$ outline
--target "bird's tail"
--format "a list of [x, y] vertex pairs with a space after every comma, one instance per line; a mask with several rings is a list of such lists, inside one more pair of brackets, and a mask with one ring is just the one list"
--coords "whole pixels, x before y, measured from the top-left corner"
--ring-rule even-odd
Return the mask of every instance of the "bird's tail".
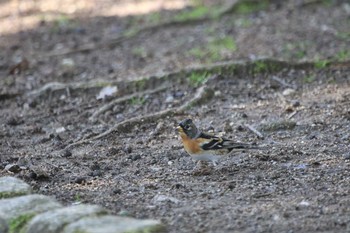
[[264, 147], [252, 144], [244, 143], [235, 142], [229, 141], [227, 141], [223, 143], [224, 147], [229, 149], [232, 150], [237, 150], [254, 149], [264, 149]]

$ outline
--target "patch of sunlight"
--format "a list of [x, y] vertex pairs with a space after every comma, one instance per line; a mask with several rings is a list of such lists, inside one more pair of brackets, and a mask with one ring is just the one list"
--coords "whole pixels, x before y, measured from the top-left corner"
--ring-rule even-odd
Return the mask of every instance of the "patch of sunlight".
[[56, 18], [61, 15], [65, 15], [68, 17], [75, 17], [75, 15], [91, 17], [102, 16], [116, 16], [123, 17], [129, 15], [134, 15], [147, 14], [162, 10], [176, 10], [184, 8], [193, 4], [192, 0], [144, 0], [134, 1], [132, 0], [124, 1], [102, 0], [104, 1], [88, 0], [35, 0], [22, 0], [20, 1], [10, 1], [0, 2], [1, 11], [0, 12], [0, 34], [4, 35], [7, 34], [16, 33], [23, 30], [29, 30], [38, 26], [42, 19]]

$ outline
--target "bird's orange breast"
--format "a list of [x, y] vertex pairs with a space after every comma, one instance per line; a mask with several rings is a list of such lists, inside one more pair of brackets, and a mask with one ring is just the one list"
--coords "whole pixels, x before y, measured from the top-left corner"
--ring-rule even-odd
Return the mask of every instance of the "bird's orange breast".
[[198, 154], [204, 150], [200, 147], [202, 145], [203, 141], [203, 139], [202, 138], [192, 139], [188, 137], [185, 133], [181, 132], [180, 131], [180, 136], [182, 140], [184, 147], [187, 152], [192, 155], [194, 154]]

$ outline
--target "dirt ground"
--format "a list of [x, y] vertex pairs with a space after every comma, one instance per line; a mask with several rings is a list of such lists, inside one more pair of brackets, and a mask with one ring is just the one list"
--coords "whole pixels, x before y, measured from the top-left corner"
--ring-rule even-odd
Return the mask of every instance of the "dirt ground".
[[[350, 4], [346, 1], [261, 1], [252, 5], [241, 1], [203, 1], [200, 6], [193, 6], [193, 1], [63, 1], [59, 7], [54, 1], [24, 1], [0, 1], [1, 14], [0, 61], [0, 175], [13, 175], [29, 182], [38, 193], [54, 196], [65, 204], [80, 203], [96, 203], [109, 209], [114, 213], [141, 218], [161, 219], [171, 232], [350, 232]], [[206, 174], [193, 174], [195, 164], [183, 149], [175, 129], [178, 122], [190, 116], [202, 130], [210, 130], [236, 140], [265, 146], [264, 150], [238, 151], [222, 160]], [[96, 98], [109, 91], [113, 94], [101, 99]]]

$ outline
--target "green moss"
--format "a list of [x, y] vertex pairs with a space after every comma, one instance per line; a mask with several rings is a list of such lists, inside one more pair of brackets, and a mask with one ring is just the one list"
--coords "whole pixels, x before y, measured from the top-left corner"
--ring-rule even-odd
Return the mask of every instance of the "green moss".
[[125, 231], [125, 233], [154, 233], [167, 232], [165, 227], [163, 225], [159, 224], [156, 225], [146, 226], [136, 229], [130, 230]]
[[232, 37], [227, 36], [220, 38], [216, 38], [207, 43], [205, 46], [197, 47], [195, 47], [190, 50], [189, 49], [189, 54], [193, 56], [198, 59], [204, 60], [208, 62], [214, 62], [223, 59], [223, 53], [228, 52], [233, 52], [237, 50], [237, 47], [235, 41]]
[[338, 61], [345, 61], [349, 59], [350, 59], [350, 50], [342, 50], [340, 51], [336, 54], [335, 59]]
[[199, 47], [195, 47], [191, 49], [187, 52], [192, 56], [193, 56], [198, 59], [202, 59], [207, 55], [207, 51], [206, 51], [203, 49]]
[[218, 38], [210, 42], [209, 46], [213, 48], [212, 49], [222, 50], [224, 49], [232, 51], [235, 51], [237, 48], [236, 44], [233, 38], [231, 37], [225, 36], [227, 37], [219, 38]]
[[329, 65], [329, 61], [327, 60], [316, 60], [314, 64], [315, 68], [320, 69], [327, 67]]
[[312, 83], [315, 79], [315, 75], [308, 75], [304, 77], [303, 80], [304, 83]]
[[266, 62], [262, 61], [256, 61], [253, 66], [253, 72], [254, 74], [267, 72], [268, 71], [268, 67], [269, 67]]
[[[62, 29], [67, 29], [77, 27], [77, 23], [72, 19], [69, 17], [65, 15], [59, 15], [58, 17], [52, 20], [52, 26], [50, 29], [51, 32], [56, 33], [60, 31]], [[44, 18], [45, 20], [45, 17]]]
[[0, 195], [0, 199], [8, 198], [13, 197], [25, 195], [28, 193], [24, 192], [1, 192]]
[[132, 27], [123, 32], [123, 36], [126, 37], [132, 37], [136, 35], [139, 31], [139, 28], [137, 27]]
[[144, 58], [147, 57], [147, 53], [144, 47], [141, 47], [140, 46], [132, 48], [131, 52], [132, 54], [133, 55], [140, 58]]
[[145, 79], [139, 79], [141, 80], [137, 80], [135, 83], [135, 86], [138, 91], [143, 90], [145, 89], [147, 84], [147, 80]]
[[130, 99], [129, 102], [131, 105], [143, 105], [146, 101], [146, 99], [142, 97], [134, 97]]
[[20, 233], [24, 232], [24, 228], [27, 222], [28, 222], [36, 215], [33, 213], [31, 214], [26, 214], [18, 216], [18, 217], [11, 220], [10, 219], [9, 226], [9, 233]]
[[152, 13], [148, 15], [147, 14], [146, 21], [150, 24], [154, 24], [152, 25], [159, 24], [161, 21], [161, 16], [159, 12], [156, 12]]
[[251, 1], [242, 1], [236, 5], [234, 12], [242, 14], [247, 14], [259, 11], [264, 10], [268, 7], [269, 3], [269, 1], [267, 0], [254, 1], [250, 0]]
[[349, 40], [350, 38], [350, 32], [338, 32], [336, 35], [337, 38], [343, 40]]
[[234, 25], [239, 27], [246, 28], [250, 27], [253, 23], [251, 19], [247, 18], [240, 18], [242, 19], [238, 19], [234, 21]]
[[205, 6], [198, 6], [188, 11], [184, 11], [179, 13], [179, 14], [175, 16], [175, 20], [178, 21], [185, 21], [197, 19], [202, 18], [208, 15], [209, 11], [209, 8]]
[[206, 72], [193, 72], [189, 77], [189, 81], [191, 85], [196, 87], [202, 84], [206, 81], [208, 77], [208, 73]]
[[182, 11], [174, 17], [175, 22], [176, 21], [183, 22], [187, 21], [196, 20], [204, 18], [209, 18], [214, 19], [221, 15], [221, 8], [218, 6], [214, 6], [210, 7], [210, 8], [200, 3], [201, 4], [196, 4], [196, 6], [189, 10]]

